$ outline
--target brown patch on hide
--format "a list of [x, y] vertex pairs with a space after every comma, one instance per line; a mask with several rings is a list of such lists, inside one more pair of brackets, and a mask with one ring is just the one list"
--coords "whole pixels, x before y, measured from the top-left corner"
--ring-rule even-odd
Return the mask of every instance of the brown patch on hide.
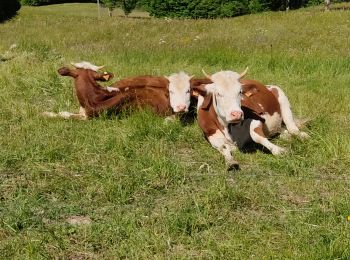
[[274, 94], [264, 85], [258, 81], [241, 79], [243, 94], [250, 93], [243, 96], [242, 102], [242, 106], [244, 106], [254, 111], [258, 114], [262, 114], [267, 113], [272, 116], [275, 112], [281, 114], [280, 106], [278, 100]]

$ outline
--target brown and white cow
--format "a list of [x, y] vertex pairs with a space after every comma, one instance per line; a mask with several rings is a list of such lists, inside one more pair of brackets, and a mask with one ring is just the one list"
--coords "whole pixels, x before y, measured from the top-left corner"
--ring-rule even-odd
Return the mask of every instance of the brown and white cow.
[[[213, 83], [192, 88], [200, 94], [198, 102], [198, 122], [208, 142], [224, 156], [229, 170], [239, 168], [239, 163], [235, 160], [230, 152], [250, 141], [260, 144], [270, 150], [272, 154], [277, 155], [284, 153], [286, 150], [270, 142], [267, 137], [274, 135], [281, 130], [282, 121], [284, 122], [290, 134], [296, 135], [302, 138], [309, 137], [306, 133], [300, 131], [294, 122], [288, 99], [281, 89], [276, 86], [271, 86], [267, 87], [256, 81], [242, 79], [246, 73], [246, 71], [241, 74], [231, 71], [220, 71], [208, 77]], [[248, 107], [254, 116], [244, 119], [243, 106]]]
[[[167, 89], [163, 87], [159, 87], [166, 83], [166, 79], [162, 82], [157, 81], [150, 88], [142, 87], [128, 88], [127, 85], [121, 85], [121, 88], [104, 88], [96, 82], [99, 81], [107, 81], [113, 77], [113, 74], [105, 72], [101, 73], [96, 71], [102, 67], [95, 66], [87, 62], [83, 62], [74, 64], [74, 68], [63, 67], [58, 70], [58, 73], [63, 76], [69, 76], [74, 78], [76, 94], [80, 105], [80, 113], [61, 112], [57, 114], [52, 112], [45, 112], [44, 116], [82, 119], [86, 119], [90, 117], [98, 116], [102, 111], [114, 110], [117, 114], [121, 109], [130, 108], [141, 107], [143, 108], [148, 107], [156, 113], [163, 116], [170, 115], [173, 113], [169, 101], [169, 93]], [[151, 82], [149, 78], [147, 82]]]
[[169, 76], [160, 77], [147, 75], [145, 76], [139, 76], [127, 78], [120, 80], [115, 83], [106, 89], [112, 92], [113, 91], [118, 92], [122, 90], [128, 90], [142, 88], [156, 88], [162, 91], [169, 92], [169, 103], [174, 113], [179, 113], [188, 112], [190, 104], [191, 95], [190, 94], [190, 82], [193, 76], [189, 76], [184, 72], [178, 72], [180, 73], [175, 73]]

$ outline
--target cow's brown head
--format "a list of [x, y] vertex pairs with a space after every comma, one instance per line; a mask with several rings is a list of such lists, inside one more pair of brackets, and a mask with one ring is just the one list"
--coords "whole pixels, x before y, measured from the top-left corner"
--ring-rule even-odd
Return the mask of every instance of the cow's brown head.
[[103, 68], [103, 66], [98, 67], [87, 62], [80, 62], [82, 63], [78, 63], [72, 64], [74, 68], [63, 67], [58, 70], [58, 73], [63, 76], [69, 76], [74, 78], [78, 78], [80, 76], [85, 76], [87, 75], [97, 81], [108, 81], [114, 77], [115, 76], [111, 73], [107, 72], [99, 73], [98, 70]]

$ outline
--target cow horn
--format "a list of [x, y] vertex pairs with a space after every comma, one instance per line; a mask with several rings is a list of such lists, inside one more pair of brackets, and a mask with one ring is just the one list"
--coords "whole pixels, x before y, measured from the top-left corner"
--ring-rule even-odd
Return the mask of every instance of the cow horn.
[[204, 70], [203, 68], [202, 71], [206, 78], [207, 77], [209, 79], [211, 79], [211, 76], [207, 74]]
[[243, 78], [246, 74], [248, 70], [249, 67], [245, 67], [247, 68], [240, 74], [240, 78]]
[[76, 66], [74, 62], [70, 62], [72, 66], [74, 66], [76, 69]]
[[100, 70], [104, 68], [106, 66], [104, 65], [103, 66], [99, 66], [98, 65], [97, 70]]
[[195, 77], [195, 75], [191, 75], [189, 78], [191, 79]]

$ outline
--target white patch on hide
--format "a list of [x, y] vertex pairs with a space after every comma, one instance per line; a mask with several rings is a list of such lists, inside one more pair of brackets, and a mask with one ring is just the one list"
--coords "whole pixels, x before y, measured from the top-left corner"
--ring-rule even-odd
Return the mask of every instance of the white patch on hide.
[[276, 135], [274, 134], [280, 133], [282, 125], [282, 118], [280, 114], [276, 112], [272, 115], [272, 116], [267, 113], [266, 113], [262, 116], [265, 120], [265, 122], [264, 126], [265, 126], [264, 130], [267, 130], [267, 133], [264, 134], [267, 134], [269, 136]]
[[109, 87], [107, 87], [106, 90], [110, 92], [116, 91], [114, 92], [118, 92], [121, 90], [119, 88]]
[[293, 117], [293, 114], [291, 110], [291, 106], [289, 101], [287, 97], [281, 88], [277, 86], [274, 86], [270, 85], [269, 88], [270, 91], [275, 90], [278, 92], [278, 101], [280, 106], [283, 122], [284, 122], [289, 133], [296, 136], [300, 137], [301, 139], [305, 139], [310, 138], [308, 134], [304, 132], [301, 132], [297, 126]]
[[204, 101], [204, 97], [200, 95], [198, 95], [197, 110], [198, 111], [202, 105]]
[[273, 155], [279, 155], [285, 153], [286, 151], [285, 149], [276, 145], [272, 143], [265, 137], [260, 135], [254, 131], [256, 128], [261, 127], [262, 122], [258, 120], [252, 120], [250, 127], [250, 134], [253, 141], [264, 146], [265, 147], [269, 150], [270, 150]]
[[208, 140], [213, 147], [217, 150], [223, 155], [224, 155], [226, 162], [231, 162], [233, 159], [231, 152], [232, 150], [236, 150], [236, 148], [233, 143], [230, 142], [220, 130], [217, 130], [214, 134], [208, 137]]
[[98, 71], [100, 68], [100, 67], [95, 65], [91, 63], [86, 61], [81, 61], [83, 62], [76, 63], [72, 63], [73, 66], [77, 68], [84, 69], [89, 69], [94, 71]]

